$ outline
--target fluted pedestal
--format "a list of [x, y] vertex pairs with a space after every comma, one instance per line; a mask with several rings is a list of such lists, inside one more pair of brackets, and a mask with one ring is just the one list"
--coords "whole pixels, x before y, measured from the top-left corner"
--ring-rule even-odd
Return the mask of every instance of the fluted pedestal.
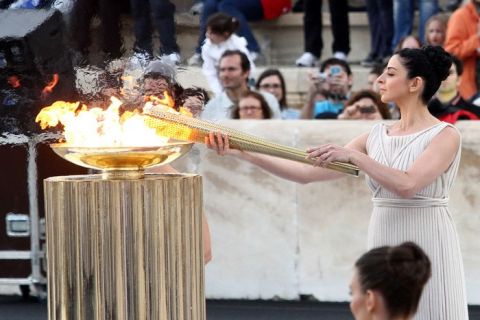
[[168, 175], [146, 175], [144, 179], [132, 180], [102, 180], [100, 175], [55, 177], [44, 180], [47, 230], [48, 282], [48, 306], [49, 320], [91, 319], [150, 320], [204, 320], [205, 314], [202, 234], [202, 186], [201, 177], [197, 175], [180, 174]]

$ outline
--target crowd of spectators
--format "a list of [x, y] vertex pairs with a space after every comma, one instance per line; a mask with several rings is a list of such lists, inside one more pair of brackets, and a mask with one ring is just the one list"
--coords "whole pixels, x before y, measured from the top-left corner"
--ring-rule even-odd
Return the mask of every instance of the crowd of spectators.
[[[308, 82], [304, 85], [308, 88], [301, 110], [289, 107], [286, 101], [287, 89], [284, 77], [278, 69], [268, 69], [258, 77], [254, 87], [249, 79], [245, 81], [245, 90], [254, 90], [271, 93], [278, 101], [282, 119], [397, 119], [401, 116], [396, 106], [391, 104], [386, 105], [381, 102], [375, 81], [383, 72], [389, 59], [396, 51], [406, 48], [420, 48], [425, 45], [442, 46], [458, 58], [452, 68], [452, 76], [447, 79], [429, 106], [433, 114], [444, 120], [452, 123], [460, 119], [474, 119], [478, 118], [480, 108], [471, 103], [477, 98], [477, 86], [480, 78], [477, 74], [478, 65], [476, 57], [480, 51], [478, 25], [478, 12], [480, 8], [480, 0], [470, 0], [462, 7], [458, 1], [448, 1], [447, 10], [455, 10], [449, 23], [448, 13], [440, 12], [439, 0], [365, 0], [365, 6], [370, 28], [370, 51], [361, 64], [372, 69], [367, 79], [368, 86], [363, 90], [356, 92], [352, 91], [354, 74], [347, 60], [350, 49], [350, 42], [348, 12], [348, 1], [328, 1], [332, 26], [333, 39], [332, 48], [333, 57], [323, 60], [318, 71], [310, 72]], [[322, 35], [322, 1], [303, 0], [295, 5], [304, 13], [304, 52], [294, 63], [301, 67], [314, 67], [319, 61], [322, 55], [323, 44]], [[251, 66], [260, 52], [257, 41], [252, 40], [248, 32], [240, 32], [238, 37], [246, 42], [246, 48], [225, 47], [217, 52], [219, 58], [214, 63], [205, 61], [211, 70], [218, 70], [217, 76], [223, 73], [218, 64], [222, 52], [229, 49], [240, 49], [249, 57]], [[233, 16], [233, 11], [224, 10], [225, 4], [248, 11], [239, 1], [211, 1], [206, 0], [202, 14], [202, 21], [206, 20], [212, 4], [216, 2], [215, 12], [220, 11]], [[230, 118], [243, 119], [239, 114], [239, 100], [229, 99], [231, 113]], [[205, 32], [201, 31], [197, 52], [210, 45], [208, 27], [206, 28], [207, 41], [203, 41]], [[419, 23], [417, 33], [413, 33], [413, 19], [416, 6], [419, 12]], [[221, 91], [229, 91], [223, 84], [215, 86], [210, 85], [215, 96]], [[234, 35], [233, 28], [224, 32], [223, 42]], [[200, 55], [193, 56], [189, 63], [200, 63]], [[248, 24], [248, 15], [246, 12], [240, 23]], [[283, 9], [288, 9], [291, 4], [282, 1]], [[464, 77], [461, 76], [464, 63], [465, 65]], [[285, 12], [280, 10], [274, 18]], [[209, 23], [201, 23], [203, 29]]]
[[[445, 113], [466, 109], [467, 118], [464, 114], [447, 119], [473, 119], [479, 115], [480, 95], [478, 91], [480, 75], [480, 52], [480, 0], [457, 1], [449, 0], [444, 11], [455, 10], [451, 14], [441, 11], [438, 0], [365, 0], [365, 9], [370, 29], [370, 50], [360, 65], [373, 68], [367, 78], [359, 82], [368, 82], [368, 86], [359, 92], [352, 92], [354, 74], [347, 60], [350, 49], [349, 4], [347, 0], [328, 0], [333, 35], [332, 56], [320, 61], [324, 45], [322, 37], [322, 0], [197, 0], [191, 11], [201, 17], [197, 45], [194, 55], [186, 62], [190, 65], [201, 64], [212, 99], [205, 109], [205, 118], [231, 118], [235, 109], [235, 118], [242, 118], [239, 106], [240, 98], [253, 90], [261, 93], [270, 109], [270, 115], [264, 112], [263, 118], [301, 119], [373, 119], [378, 117], [398, 119], [400, 115], [395, 105], [387, 105], [388, 115], [381, 111], [383, 107], [374, 101], [379, 101], [375, 81], [376, 77], [380, 76], [393, 53], [404, 48], [419, 48], [425, 45], [442, 46], [457, 58], [451, 71], [452, 75], [441, 88], [431, 104], [431, 111], [446, 120]], [[281, 71], [269, 67], [254, 80], [255, 62], [262, 52], [248, 22], [275, 19], [289, 11], [293, 8], [303, 12], [304, 49], [300, 57], [291, 63], [301, 67], [313, 67], [319, 64], [319, 71], [311, 72], [304, 88], [307, 93], [301, 109], [290, 106], [287, 102], [287, 84]], [[68, 23], [68, 32], [74, 66], [84, 66], [90, 64], [91, 33], [84, 31], [89, 29], [93, 17], [97, 15], [100, 21], [99, 46], [102, 58], [108, 60], [123, 57], [128, 48], [123, 47], [120, 31], [120, 9], [110, 0], [71, 0], [72, 6]], [[174, 15], [176, 11], [175, 0], [129, 0], [131, 15], [133, 19], [133, 57], [140, 57], [146, 61], [145, 66], [158, 55], [170, 60], [174, 64], [181, 64], [180, 48], [176, 39]], [[17, 8], [40, 8], [55, 5], [56, 1], [11, 0], [2, 2], [2, 7]], [[152, 25], [158, 33], [161, 46], [157, 51], [152, 45]], [[361, 100], [371, 99], [369, 105], [376, 109], [361, 108], [356, 96]], [[418, 30], [414, 34], [413, 19], [416, 7], [419, 13]], [[230, 52], [227, 56], [228, 65], [222, 67], [220, 63], [226, 52]], [[211, 116], [212, 105], [221, 105]]]

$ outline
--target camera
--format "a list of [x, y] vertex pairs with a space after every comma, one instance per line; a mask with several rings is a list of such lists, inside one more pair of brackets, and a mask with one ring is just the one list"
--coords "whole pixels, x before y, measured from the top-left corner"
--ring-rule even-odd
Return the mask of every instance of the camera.
[[360, 106], [359, 109], [360, 113], [365, 114], [372, 114], [376, 112], [377, 110], [375, 106], [371, 105], [369, 106]]
[[327, 74], [324, 73], [319, 71], [319, 72], [316, 73], [313, 77], [314, 79], [319, 81], [321, 82], [325, 81], [328, 77]]
[[334, 76], [340, 73], [341, 73], [342, 69], [340, 66], [334, 65], [330, 67], [330, 76]]

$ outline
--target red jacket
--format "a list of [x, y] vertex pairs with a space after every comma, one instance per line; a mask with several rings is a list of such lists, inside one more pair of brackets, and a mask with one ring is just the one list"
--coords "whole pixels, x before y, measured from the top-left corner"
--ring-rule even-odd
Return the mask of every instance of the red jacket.
[[439, 120], [450, 123], [450, 124], [454, 124], [459, 120], [479, 120], [479, 117], [477, 116], [473, 113], [469, 111], [465, 110], [459, 110], [455, 112], [443, 115], [438, 117]]
[[477, 33], [477, 27], [479, 20], [479, 16], [476, 10], [475, 4], [470, 1], [465, 5], [455, 11], [449, 19], [444, 47], [449, 52], [459, 58], [464, 63], [464, 70], [460, 82], [459, 91], [463, 98], [467, 100], [477, 93], [478, 89], [476, 83], [476, 62], [478, 54], [477, 48], [480, 48], [480, 39]]
[[[290, 11], [292, 6], [292, 4], [291, 0], [261, 0], [262, 8], [263, 6], [264, 19], [269, 20], [277, 18], [281, 15], [286, 13]], [[320, 1], [322, 0], [317, 0]]]

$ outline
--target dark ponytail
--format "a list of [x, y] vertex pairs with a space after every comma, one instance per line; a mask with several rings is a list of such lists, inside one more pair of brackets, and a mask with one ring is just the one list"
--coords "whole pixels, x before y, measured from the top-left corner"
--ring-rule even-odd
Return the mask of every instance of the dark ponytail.
[[401, 316], [406, 317], [415, 314], [424, 287], [431, 275], [431, 267], [430, 260], [421, 248], [412, 242], [406, 242], [398, 246], [390, 247], [387, 246], [376, 248], [369, 251], [357, 260], [355, 265], [357, 269], [361, 287], [364, 292], [368, 290], [375, 290], [380, 292], [385, 300], [387, 308], [392, 318]]
[[416, 77], [421, 77], [425, 83], [424, 89], [421, 96], [424, 103], [427, 104], [428, 102], [438, 89], [442, 81], [448, 77], [449, 72], [452, 62], [452, 58], [450, 54], [445, 51], [441, 46], [426, 46], [420, 49], [414, 49], [408, 48], [400, 50], [397, 52], [403, 65], [407, 70], [409, 79]]
[[235, 32], [239, 28], [239, 23], [238, 19], [225, 13], [219, 12], [211, 15], [208, 19], [206, 25], [210, 30], [212, 32], [216, 34], [222, 34], [227, 33], [229, 36]]

